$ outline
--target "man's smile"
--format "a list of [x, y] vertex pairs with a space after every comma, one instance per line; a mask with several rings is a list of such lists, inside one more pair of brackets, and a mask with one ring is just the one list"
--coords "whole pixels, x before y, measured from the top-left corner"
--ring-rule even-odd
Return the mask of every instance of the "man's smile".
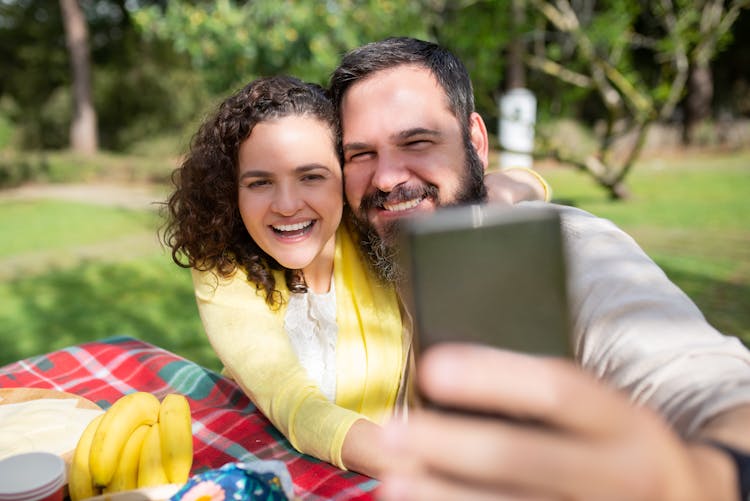
[[423, 196], [421, 197], [412, 199], [404, 201], [393, 203], [383, 203], [382, 207], [387, 211], [392, 212], [400, 212], [409, 210], [415, 208], [427, 197]]

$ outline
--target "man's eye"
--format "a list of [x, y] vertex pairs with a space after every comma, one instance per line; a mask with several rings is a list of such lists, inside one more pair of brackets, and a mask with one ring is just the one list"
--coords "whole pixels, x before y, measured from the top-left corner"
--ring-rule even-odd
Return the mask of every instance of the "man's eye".
[[407, 148], [408, 147], [417, 148], [425, 147], [432, 143], [431, 142], [427, 140], [423, 139], [419, 139], [417, 140], [413, 140], [406, 143]]
[[364, 151], [362, 152], [358, 152], [353, 154], [348, 157], [347, 162], [356, 161], [362, 161], [370, 159], [374, 157], [374, 152], [370, 151]]

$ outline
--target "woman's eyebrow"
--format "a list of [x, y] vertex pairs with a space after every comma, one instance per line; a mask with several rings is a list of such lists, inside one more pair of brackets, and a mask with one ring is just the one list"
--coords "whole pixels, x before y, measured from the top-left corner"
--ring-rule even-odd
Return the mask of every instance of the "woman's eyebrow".
[[[254, 178], [258, 177], [262, 178], [267, 177], [272, 177], [275, 173], [270, 171], [257, 169], [251, 169], [241, 173], [239, 177], [240, 180], [247, 178]], [[330, 171], [330, 168], [325, 165], [317, 163], [312, 163], [299, 166], [294, 169], [294, 173], [300, 174], [317, 170], [323, 170]]]
[[328, 171], [331, 170], [326, 165], [315, 163], [311, 164], [306, 164], [295, 168], [295, 172], [299, 173], [303, 173], [315, 170], [320, 170], [320, 169]]
[[263, 177], [267, 177], [271, 175], [271, 173], [267, 171], [261, 170], [248, 170], [243, 172], [242, 172], [239, 177], [240, 180], [246, 178]]

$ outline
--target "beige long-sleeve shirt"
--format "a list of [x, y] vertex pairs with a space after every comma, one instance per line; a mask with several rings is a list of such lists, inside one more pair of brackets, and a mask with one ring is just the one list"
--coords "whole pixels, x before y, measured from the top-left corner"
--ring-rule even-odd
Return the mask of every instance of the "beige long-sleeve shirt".
[[[611, 222], [575, 208], [552, 205], [560, 211], [568, 265], [568, 287], [576, 359], [584, 367], [614, 386], [627, 392], [634, 402], [646, 405], [658, 411], [685, 437], [690, 437], [710, 418], [737, 405], [750, 402], [750, 352], [736, 337], [723, 335], [710, 325], [696, 306], [641, 249], [634, 240]], [[519, 204], [526, 207], [550, 207], [540, 201]]]

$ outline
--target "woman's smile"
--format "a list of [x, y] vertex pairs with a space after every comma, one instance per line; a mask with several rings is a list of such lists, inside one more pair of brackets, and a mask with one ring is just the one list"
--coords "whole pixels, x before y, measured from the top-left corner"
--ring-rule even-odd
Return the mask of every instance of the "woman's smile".
[[298, 239], [298, 237], [304, 237], [312, 231], [317, 221], [312, 219], [296, 223], [288, 224], [275, 224], [270, 226], [276, 235], [283, 239]]

